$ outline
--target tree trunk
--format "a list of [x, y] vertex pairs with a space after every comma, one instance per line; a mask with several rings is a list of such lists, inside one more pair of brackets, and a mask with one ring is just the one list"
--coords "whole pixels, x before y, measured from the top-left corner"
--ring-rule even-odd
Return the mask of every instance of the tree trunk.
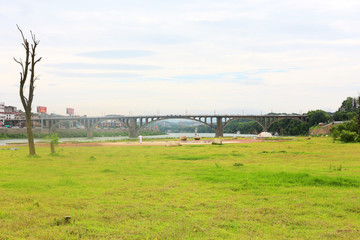
[[54, 154], [56, 153], [55, 148], [55, 144], [52, 142], [50, 142], [51, 153]]
[[26, 123], [27, 133], [29, 149], [29, 155], [36, 155], [35, 148], [34, 139], [32, 130], [31, 117], [31, 113], [26, 113]]

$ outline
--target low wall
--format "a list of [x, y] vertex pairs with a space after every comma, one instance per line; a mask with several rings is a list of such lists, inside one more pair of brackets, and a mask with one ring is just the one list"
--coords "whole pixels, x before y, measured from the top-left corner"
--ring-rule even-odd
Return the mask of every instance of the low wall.
[[314, 129], [310, 129], [309, 134], [312, 135], [329, 135], [331, 134], [330, 130], [332, 127], [342, 123], [343, 122], [334, 122], [327, 124], [319, 125], [319, 127]]

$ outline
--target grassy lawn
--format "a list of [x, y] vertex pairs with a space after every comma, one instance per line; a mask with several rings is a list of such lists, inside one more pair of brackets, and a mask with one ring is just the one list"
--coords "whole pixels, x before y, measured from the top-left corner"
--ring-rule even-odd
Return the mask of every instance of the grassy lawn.
[[[360, 239], [360, 144], [349, 144], [333, 143], [329, 138], [313, 138], [309, 140], [300, 139], [295, 141], [216, 145], [193, 145], [177, 147], [153, 146], [83, 147], [58, 148], [58, 156], [49, 155], [49, 148], [37, 148], [38, 158], [27, 157], [28, 149], [22, 146], [19, 151], [0, 150], [0, 239], [185, 239]], [[65, 216], [71, 216], [70, 221], [63, 220]]]

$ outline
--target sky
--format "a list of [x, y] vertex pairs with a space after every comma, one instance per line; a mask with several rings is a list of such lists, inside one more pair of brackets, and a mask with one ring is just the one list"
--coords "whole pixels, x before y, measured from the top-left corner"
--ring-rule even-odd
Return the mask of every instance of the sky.
[[77, 115], [99, 116], [111, 114], [135, 115], [180, 114], [263, 114], [271, 112], [292, 113], [305, 113], [310, 110], [336, 111], [347, 96], [354, 97], [360, 95], [360, 0], [272, 0], [184, 0], [180, 1], [170, 0], [101, 0], [54, 1], [38, 0], [0, 0], [0, 102], [23, 109], [18, 93], [20, 67], [12, 58], [25, 59], [21, 36], [16, 26], [17, 23], [27, 38], [31, 40], [30, 29], [40, 41], [37, 54], [42, 58], [35, 69], [39, 79], [36, 84], [33, 106], [46, 106], [49, 113], [65, 114], [66, 108], [74, 108]]

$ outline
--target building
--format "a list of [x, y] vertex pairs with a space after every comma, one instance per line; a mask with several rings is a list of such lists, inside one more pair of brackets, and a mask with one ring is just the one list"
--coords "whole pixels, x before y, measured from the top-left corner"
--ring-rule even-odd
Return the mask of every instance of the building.
[[6, 112], [5, 111], [5, 103], [4, 102], [0, 102], [0, 113]]
[[4, 112], [17, 112], [17, 107], [11, 106], [4, 106]]
[[4, 102], [0, 102], [0, 120], [1, 124], [0, 125], [4, 125], [5, 121], [10, 120], [20, 119], [21, 117], [22, 112], [17, 110], [17, 107], [11, 106], [5, 106], [5, 104]]

